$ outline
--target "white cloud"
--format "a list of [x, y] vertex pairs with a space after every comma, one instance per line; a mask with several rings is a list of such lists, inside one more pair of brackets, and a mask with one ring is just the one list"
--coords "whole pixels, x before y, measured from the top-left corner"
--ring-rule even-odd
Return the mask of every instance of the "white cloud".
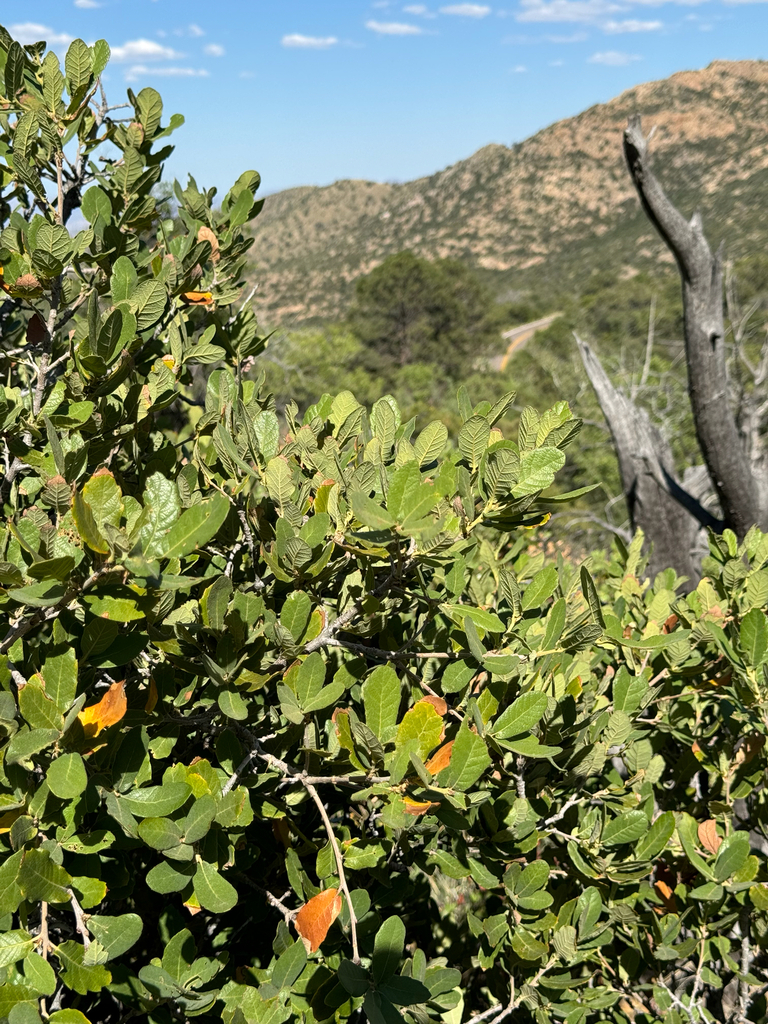
[[548, 62], [548, 66], [553, 67], [560, 67], [564, 65], [564, 61], [560, 60], [554, 60]]
[[136, 61], [175, 60], [183, 55], [169, 47], [164, 46], [154, 41], [145, 39], [138, 39], [127, 42], [123, 46], [113, 47], [111, 51], [112, 60], [118, 62]]
[[318, 49], [326, 49], [337, 44], [339, 40], [335, 37], [313, 37], [300, 34], [290, 34], [282, 37], [281, 43], [284, 47], [293, 48]]
[[513, 73], [526, 73], [528, 69], [525, 65], [518, 65], [513, 68]]
[[655, 31], [661, 29], [663, 25], [662, 21], [641, 21], [633, 19], [618, 21], [610, 20], [601, 26], [604, 32], [611, 34], [634, 33], [640, 32]]
[[189, 25], [188, 30], [189, 35], [193, 37], [201, 37], [205, 35], [205, 31], [196, 24], [193, 23]]
[[238, 77], [241, 79], [250, 79], [255, 77], [255, 72], [248, 70], [244, 70], [239, 73]]
[[151, 76], [176, 77], [188, 78], [193, 77], [209, 77], [209, 72], [205, 69], [198, 69], [175, 66], [167, 67], [151, 67], [144, 65], [134, 65], [127, 69], [124, 76], [126, 81], [135, 81], [136, 79]]
[[101, 7], [101, 3], [96, 2], [96, 0], [74, 0], [74, 4], [77, 8], [86, 9], [93, 9]]
[[522, 11], [515, 16], [519, 22], [538, 22], [551, 23], [570, 22], [591, 24], [608, 15], [624, 12], [624, 8], [609, 0], [521, 0]]
[[640, 55], [626, 53], [615, 51], [606, 51], [595, 53], [587, 59], [589, 63], [599, 64], [612, 67], [621, 67], [642, 59]]
[[225, 55], [225, 48], [218, 44], [212, 43], [204, 46], [204, 51], [207, 55], [215, 57], [221, 57]]
[[366, 28], [378, 34], [402, 36], [423, 34], [423, 30], [417, 26], [403, 23], [393, 22], [381, 22], [370, 20], [366, 22]]
[[549, 35], [545, 37], [546, 41], [558, 44], [568, 44], [581, 42], [588, 39], [588, 34], [585, 32], [575, 32], [568, 36], [554, 35]]
[[426, 5], [422, 4], [413, 4], [402, 7], [402, 10], [406, 13], [416, 16], [423, 17], [429, 19], [433, 19], [438, 16], [434, 13], [430, 12]]
[[452, 15], [476, 18], [483, 18], [492, 12], [490, 6], [471, 3], [461, 3], [445, 6], [440, 8], [440, 13], [447, 15]]
[[25, 45], [44, 40], [50, 45], [66, 45], [72, 41], [73, 37], [66, 33], [56, 33], [53, 29], [37, 23], [26, 22], [9, 26], [8, 30], [11, 36], [21, 44]]

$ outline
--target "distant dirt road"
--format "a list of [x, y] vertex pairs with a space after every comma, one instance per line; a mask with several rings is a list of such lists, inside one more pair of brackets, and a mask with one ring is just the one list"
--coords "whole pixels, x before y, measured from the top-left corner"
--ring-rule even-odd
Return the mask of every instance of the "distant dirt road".
[[491, 362], [494, 368], [500, 371], [505, 370], [510, 359], [514, 353], [521, 350], [537, 331], [548, 328], [562, 313], [558, 312], [517, 327], [503, 333], [502, 337], [508, 341], [508, 346], [505, 354], [494, 358]]

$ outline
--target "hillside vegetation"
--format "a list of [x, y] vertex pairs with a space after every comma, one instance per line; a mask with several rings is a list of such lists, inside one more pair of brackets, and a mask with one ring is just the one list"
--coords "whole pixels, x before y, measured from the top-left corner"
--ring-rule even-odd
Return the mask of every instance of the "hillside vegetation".
[[352, 283], [389, 255], [407, 249], [428, 258], [457, 258], [483, 272], [498, 293], [535, 288], [555, 293], [579, 284], [592, 270], [620, 267], [627, 278], [670, 258], [643, 216], [623, 164], [620, 135], [630, 114], [639, 111], [656, 130], [653, 142], [655, 165], [674, 202], [687, 214], [700, 204], [711, 241], [726, 239], [732, 257], [764, 248], [768, 231], [754, 210], [765, 202], [768, 179], [768, 146], [765, 129], [768, 112], [768, 61], [715, 62], [703, 70], [678, 73], [665, 80], [640, 85], [612, 100], [552, 125], [513, 147], [494, 144], [429, 177], [398, 185], [344, 180], [328, 186], [291, 189], [268, 197], [255, 229], [251, 276], [259, 285], [259, 310], [264, 323], [285, 328], [336, 319], [346, 310], [353, 291]]

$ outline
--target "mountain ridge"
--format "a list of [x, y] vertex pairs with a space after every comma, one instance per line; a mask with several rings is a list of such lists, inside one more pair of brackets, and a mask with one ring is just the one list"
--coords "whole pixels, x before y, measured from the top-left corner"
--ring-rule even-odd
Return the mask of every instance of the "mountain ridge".
[[494, 142], [434, 174], [396, 185], [348, 178], [326, 186], [300, 186], [270, 195], [254, 227], [253, 271], [262, 319], [270, 326], [288, 327], [339, 318], [351, 297], [354, 281], [392, 253], [406, 249], [431, 258], [449, 257], [464, 260], [482, 272], [500, 291], [577, 286], [594, 269], [620, 268], [628, 276], [670, 256], [645, 221], [623, 162], [621, 134], [630, 114], [641, 113], [646, 131], [656, 126], [651, 145], [655, 168], [673, 200], [687, 215], [700, 206], [711, 242], [727, 238], [730, 253], [737, 255], [768, 243], [768, 229], [754, 215], [754, 203], [768, 200], [768, 61], [715, 61], [702, 70], [678, 72], [666, 79], [638, 84], [611, 100], [555, 122], [510, 147]]

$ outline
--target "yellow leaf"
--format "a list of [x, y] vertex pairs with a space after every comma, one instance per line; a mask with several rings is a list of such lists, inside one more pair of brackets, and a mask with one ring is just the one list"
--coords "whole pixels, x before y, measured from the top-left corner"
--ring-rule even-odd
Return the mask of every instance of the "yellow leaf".
[[125, 680], [112, 684], [102, 699], [96, 704], [85, 708], [79, 713], [78, 717], [82, 724], [85, 736], [89, 738], [97, 736], [102, 730], [115, 724], [123, 718], [127, 710], [127, 700], [125, 696]]

